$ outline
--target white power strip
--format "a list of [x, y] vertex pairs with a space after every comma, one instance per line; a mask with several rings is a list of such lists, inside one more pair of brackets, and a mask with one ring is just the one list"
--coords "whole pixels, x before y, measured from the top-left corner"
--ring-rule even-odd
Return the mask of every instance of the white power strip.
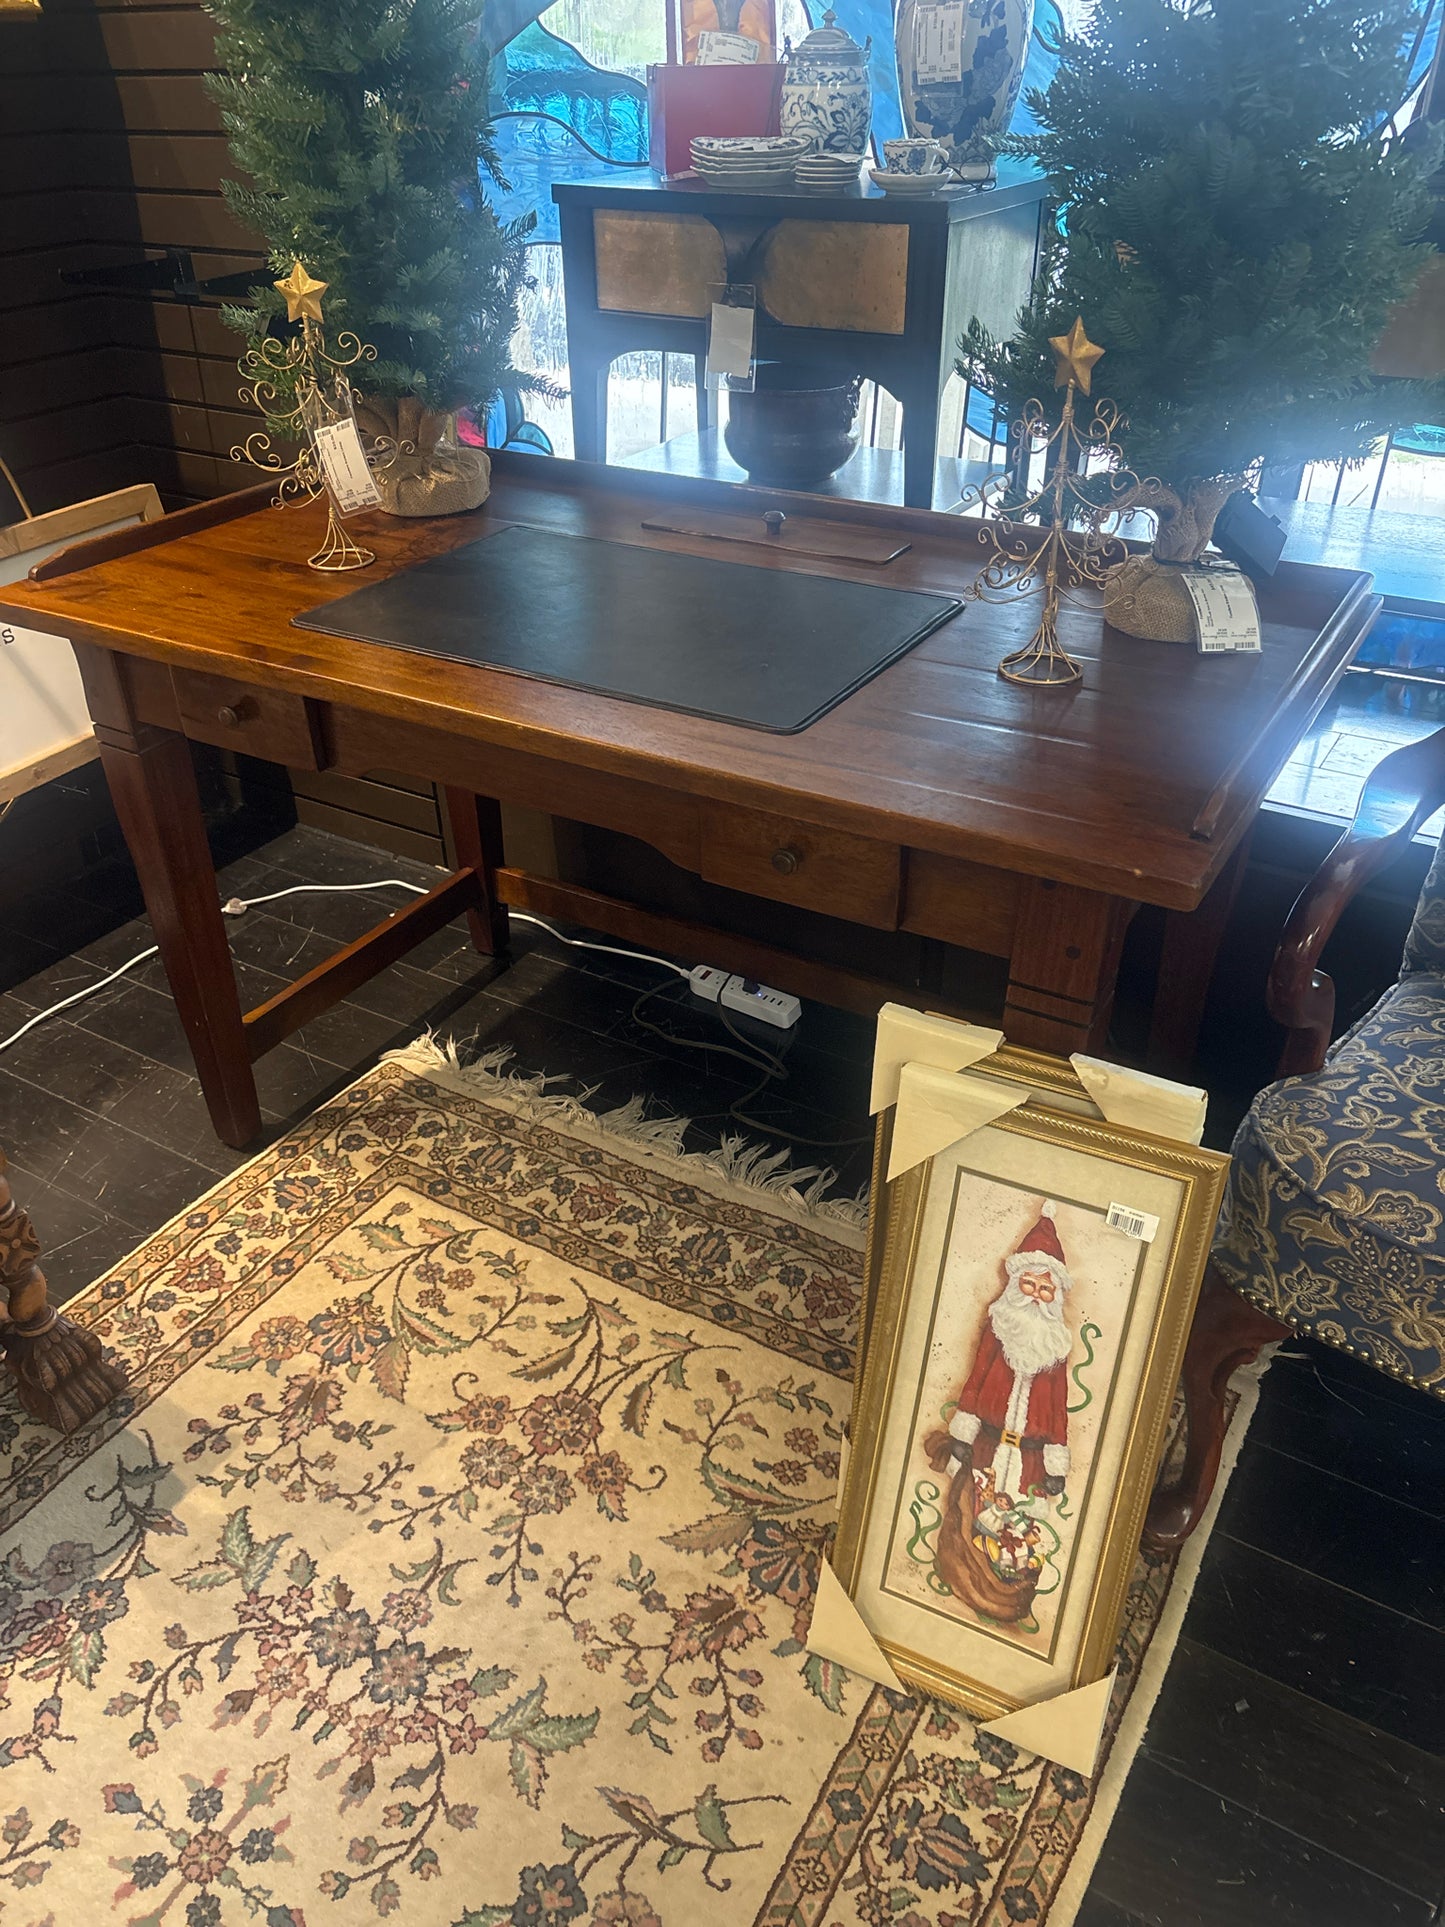
[[697, 966], [689, 974], [689, 982], [694, 993], [707, 1001], [720, 1003], [726, 1008], [784, 1030], [792, 1028], [800, 1019], [802, 1007], [798, 998], [737, 974], [730, 974], [713, 966]]

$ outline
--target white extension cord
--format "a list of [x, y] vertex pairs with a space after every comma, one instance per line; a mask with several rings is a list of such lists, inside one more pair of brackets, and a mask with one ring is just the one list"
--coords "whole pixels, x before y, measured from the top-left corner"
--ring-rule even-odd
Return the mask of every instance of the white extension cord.
[[[223, 914], [236, 918], [249, 910], [293, 895], [314, 893], [339, 894], [395, 887], [416, 895], [427, 895], [425, 887], [395, 878], [352, 884], [299, 884], [253, 899], [229, 898], [221, 905]], [[31, 1017], [10, 1036], [0, 1041], [0, 1053], [10, 1048], [40, 1024], [100, 992], [158, 953], [158, 946], [152, 945], [106, 976]], [[654, 964], [688, 981], [689, 972], [671, 960], [628, 949], [567, 937], [544, 919], [517, 911], [508, 912], [513, 920], [538, 927], [566, 946]]]

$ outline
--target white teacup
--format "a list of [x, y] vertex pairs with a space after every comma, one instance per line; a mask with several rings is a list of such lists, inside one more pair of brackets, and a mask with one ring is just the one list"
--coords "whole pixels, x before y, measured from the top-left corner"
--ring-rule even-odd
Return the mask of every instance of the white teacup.
[[942, 171], [946, 164], [946, 151], [941, 141], [925, 138], [885, 140], [882, 145], [887, 168], [894, 173], [913, 175], [924, 175]]

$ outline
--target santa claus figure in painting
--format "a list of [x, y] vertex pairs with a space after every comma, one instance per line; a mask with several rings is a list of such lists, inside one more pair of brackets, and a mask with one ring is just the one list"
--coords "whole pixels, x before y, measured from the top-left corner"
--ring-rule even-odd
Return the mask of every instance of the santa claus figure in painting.
[[1070, 1467], [1067, 1433], [1067, 1363], [1073, 1338], [1064, 1316], [1064, 1302], [1072, 1283], [1055, 1225], [1053, 1202], [1045, 1202], [1035, 1223], [1004, 1263], [1006, 1286], [991, 1305], [971, 1367], [948, 1425], [951, 1458], [998, 1494], [997, 1503], [1006, 1513], [1014, 1502], [1039, 1494], [1054, 1498], [1063, 1493]]

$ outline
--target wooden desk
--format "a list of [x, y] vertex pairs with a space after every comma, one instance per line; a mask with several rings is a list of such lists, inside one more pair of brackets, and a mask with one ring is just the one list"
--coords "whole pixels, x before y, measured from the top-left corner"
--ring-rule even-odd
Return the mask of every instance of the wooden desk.
[[5, 1315], [0, 1324], [0, 1342], [22, 1407], [40, 1422], [70, 1433], [105, 1406], [125, 1385], [124, 1375], [102, 1358], [100, 1340], [49, 1305], [46, 1280], [39, 1263], [40, 1244], [31, 1221], [15, 1199], [6, 1176], [6, 1159], [0, 1152], [0, 1288], [6, 1295]]
[[[820, 563], [642, 530], [644, 515], [771, 505], [769, 492], [506, 454], [494, 458], [494, 495], [478, 513], [425, 523], [366, 515], [357, 530], [381, 560], [366, 576], [325, 577], [304, 567], [322, 526], [319, 507], [270, 510], [263, 488], [52, 558], [35, 581], [0, 589], [0, 612], [75, 640], [106, 770], [217, 1131], [238, 1146], [260, 1129], [252, 1061], [464, 909], [482, 952], [504, 945], [509, 904], [747, 973], [798, 993], [869, 1011], [897, 989], [808, 962], [758, 939], [712, 932], [506, 866], [497, 798], [637, 836], [707, 881], [872, 928], [911, 931], [1009, 960], [1003, 1027], [1012, 1042], [1061, 1053], [1104, 1045], [1123, 930], [1140, 901], [1188, 913], [1207, 903], [1202, 940], [1175, 950], [1193, 970], [1262, 793], [1352, 656], [1378, 608], [1367, 574], [1285, 565], [1262, 597], [1266, 646], [1259, 657], [1214, 658], [1105, 631], [1095, 610], [1066, 610], [1062, 640], [1085, 665], [1082, 686], [1031, 692], [997, 678], [997, 659], [1029, 636], [1034, 605], [973, 605], [808, 730], [782, 737], [290, 627], [292, 615], [510, 522], [944, 593], [972, 583], [980, 556], [977, 524], [921, 511], [828, 501], [828, 519], [905, 535], [912, 547], [887, 567]], [[462, 870], [263, 1007], [240, 1011], [187, 745], [188, 737], [306, 768], [413, 771], [445, 784]]]
[[729, 281], [757, 289], [757, 355], [876, 380], [904, 409], [904, 502], [926, 508], [932, 503], [941, 393], [956, 363], [958, 341], [974, 315], [999, 339], [1008, 335], [1031, 290], [1046, 183], [1037, 178], [1014, 178], [987, 189], [934, 199], [901, 199], [860, 187], [835, 194], [727, 192], [695, 178], [663, 184], [651, 174], [620, 182], [555, 185], [562, 249], [575, 450], [581, 460], [606, 460], [607, 374], [616, 357], [641, 349], [691, 354], [700, 372], [714, 288]]

